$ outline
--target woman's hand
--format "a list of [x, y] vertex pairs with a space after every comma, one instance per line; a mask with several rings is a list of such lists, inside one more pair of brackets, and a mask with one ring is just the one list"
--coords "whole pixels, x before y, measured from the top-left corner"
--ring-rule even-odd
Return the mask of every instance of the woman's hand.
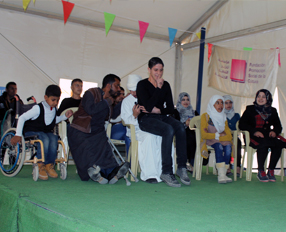
[[262, 138], [264, 138], [264, 135], [260, 132], [258, 131], [254, 133], [254, 136]]
[[226, 134], [224, 130], [223, 132], [219, 133], [220, 135], [220, 137], [225, 136], [226, 136]]
[[163, 86], [164, 80], [163, 78], [158, 78], [160, 79], [156, 79], [157, 87], [160, 88]]
[[272, 130], [269, 134], [269, 137], [275, 138], [276, 137], [276, 133], [273, 131]]
[[190, 119], [190, 118], [186, 120], [185, 124], [188, 128], [189, 127]]

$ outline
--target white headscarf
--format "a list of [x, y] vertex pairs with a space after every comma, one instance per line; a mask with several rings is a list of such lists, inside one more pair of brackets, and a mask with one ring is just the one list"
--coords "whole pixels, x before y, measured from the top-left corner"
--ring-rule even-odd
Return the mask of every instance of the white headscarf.
[[128, 77], [127, 85], [127, 89], [132, 91], [136, 91], [137, 84], [141, 79], [142, 81], [142, 77], [138, 75], [134, 74], [130, 75]]
[[[234, 108], [232, 104], [232, 108], [230, 110], [226, 110], [224, 107], [224, 111], [226, 115], [226, 117], [230, 120], [231, 120], [235, 114]], [[233, 104], [233, 100], [231, 96], [229, 95], [224, 95], [223, 97], [224, 103], [228, 100], [230, 100]]]
[[223, 100], [223, 97], [219, 95], [214, 95], [210, 100], [207, 107], [207, 112], [211, 119], [214, 125], [218, 132], [218, 133], [222, 133], [225, 129], [226, 114], [225, 114], [223, 109], [222, 112], [218, 112], [214, 107], [214, 103], [215, 105], [216, 101], [220, 99]]

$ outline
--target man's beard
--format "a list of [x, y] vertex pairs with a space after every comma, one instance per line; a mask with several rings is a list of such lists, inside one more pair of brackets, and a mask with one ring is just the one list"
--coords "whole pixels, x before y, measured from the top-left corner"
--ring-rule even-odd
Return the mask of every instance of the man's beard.
[[109, 93], [111, 97], [115, 99], [120, 93], [121, 92], [116, 92], [111, 89], [110, 89]]

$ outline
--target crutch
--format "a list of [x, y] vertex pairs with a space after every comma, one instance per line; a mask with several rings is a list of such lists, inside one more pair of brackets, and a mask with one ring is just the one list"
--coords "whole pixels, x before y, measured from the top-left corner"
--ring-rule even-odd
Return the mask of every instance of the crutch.
[[[125, 161], [118, 150], [117, 149], [116, 147], [112, 142], [108, 136], [107, 139], [108, 137], [108, 141], [112, 149], [112, 152], [115, 158], [116, 162], [120, 165], [125, 162]], [[140, 181], [138, 179], [133, 173], [130, 168], [129, 166], [129, 172], [132, 176], [134, 178], [135, 182], [136, 182]], [[132, 185], [131, 184], [125, 175], [124, 178], [126, 181], [126, 185], [128, 186]], [[114, 150], [120, 158], [122, 160], [118, 160], [120, 159], [115, 155]]]

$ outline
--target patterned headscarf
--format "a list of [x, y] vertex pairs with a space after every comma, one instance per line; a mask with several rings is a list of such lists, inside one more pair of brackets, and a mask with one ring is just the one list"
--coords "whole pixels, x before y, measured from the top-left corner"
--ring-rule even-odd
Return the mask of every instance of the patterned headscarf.
[[[232, 108], [230, 110], [226, 110], [224, 107], [224, 111], [226, 115], [226, 117], [230, 120], [231, 120], [235, 114], [234, 108], [232, 104]], [[224, 95], [223, 97], [224, 103], [229, 100], [233, 103], [233, 100], [231, 96], [229, 95]]]
[[207, 107], [207, 112], [211, 119], [214, 125], [217, 130], [218, 133], [222, 133], [225, 129], [226, 114], [225, 114], [223, 109], [222, 112], [218, 112], [215, 108], [214, 105], [216, 102], [216, 101], [220, 99], [223, 100], [223, 97], [219, 95], [214, 95], [210, 100]]
[[190, 102], [191, 102], [191, 99], [188, 93], [184, 92], [183, 92], [179, 94], [179, 98], [176, 105], [176, 108], [180, 115], [180, 120], [183, 124], [184, 123], [186, 122], [188, 118], [193, 118], [195, 116], [195, 112], [191, 104], [187, 107], [184, 107], [181, 103], [184, 96], [188, 97]]
[[[267, 120], [271, 115], [271, 106], [273, 101], [271, 93], [266, 89], [260, 89], [256, 94], [255, 101], [253, 103], [255, 107], [256, 112], [265, 120]], [[256, 99], [260, 92], [263, 92], [265, 94], [266, 98], [267, 101], [265, 105], [258, 105], [257, 101]]]

